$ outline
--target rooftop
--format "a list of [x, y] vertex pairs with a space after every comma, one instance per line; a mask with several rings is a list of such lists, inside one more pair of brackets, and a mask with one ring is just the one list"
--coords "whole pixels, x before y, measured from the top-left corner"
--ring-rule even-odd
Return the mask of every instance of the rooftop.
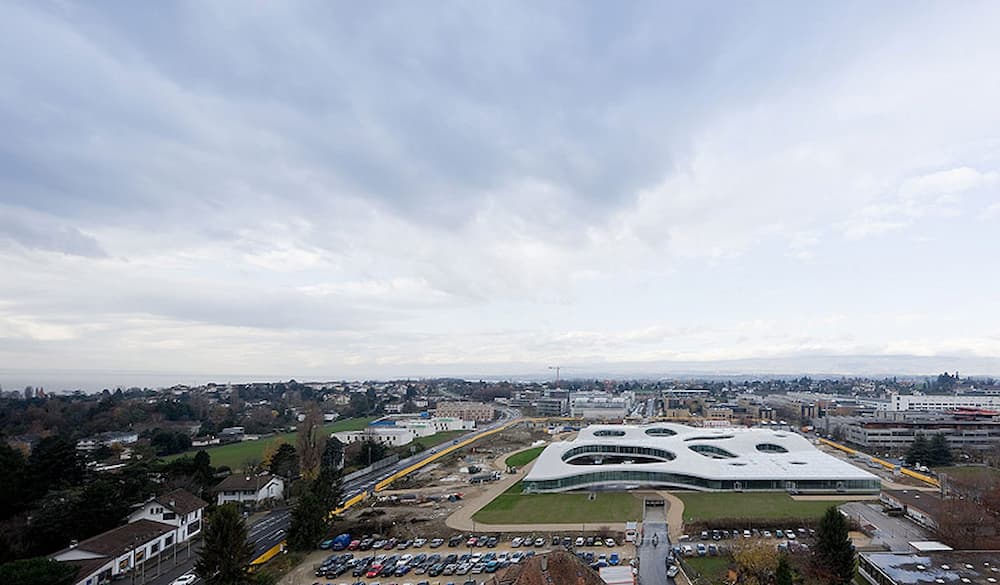
[[896, 584], [918, 585], [922, 584], [935, 585], [993, 585], [1000, 582], [1000, 551], [937, 551], [906, 553], [862, 553], [862, 570], [866, 561]]

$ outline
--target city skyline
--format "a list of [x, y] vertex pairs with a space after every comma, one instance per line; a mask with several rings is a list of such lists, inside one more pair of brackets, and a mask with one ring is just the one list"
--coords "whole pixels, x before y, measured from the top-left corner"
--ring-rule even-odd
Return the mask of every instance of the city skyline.
[[[753, 3], [724, 6], [551, 4], [454, 5], [434, 12], [415, 4], [168, 4], [153, 12], [140, 6], [14, 3], [0, 6], [4, 45], [0, 81], [0, 270], [0, 365], [35, 377], [61, 372], [141, 372], [203, 379], [226, 371], [276, 377], [391, 377], [411, 375], [540, 375], [554, 363], [608, 373], [707, 373], [722, 366], [766, 373], [1000, 373], [1000, 276], [994, 268], [1000, 237], [1000, 84], [990, 65], [1000, 60], [996, 4]], [[25, 378], [0, 374], [5, 391]]]

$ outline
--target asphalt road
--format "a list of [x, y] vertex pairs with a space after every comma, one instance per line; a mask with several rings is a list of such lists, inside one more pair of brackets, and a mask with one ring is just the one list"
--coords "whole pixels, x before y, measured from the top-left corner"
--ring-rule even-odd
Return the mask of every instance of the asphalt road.
[[642, 525], [642, 539], [637, 551], [639, 560], [639, 585], [674, 585], [674, 581], [666, 576], [666, 566], [665, 559], [670, 546], [666, 516], [666, 509], [662, 507], [646, 507]]
[[934, 540], [933, 536], [926, 530], [906, 518], [889, 516], [884, 513], [880, 505], [860, 502], [842, 504], [839, 508], [861, 523], [875, 526], [872, 544], [876, 545], [883, 544], [887, 546], [890, 551], [904, 551], [911, 550], [908, 543], [913, 541]]
[[[144, 574], [141, 570], [127, 582], [136, 585], [169, 585], [176, 578], [192, 570], [202, 543], [200, 538], [191, 543], [190, 550], [187, 543], [182, 543], [174, 556], [173, 551], [165, 551], [157, 566], [157, 557], [153, 558], [145, 568]], [[259, 555], [284, 539], [290, 515], [289, 509], [272, 511], [252, 524], [248, 531], [248, 540], [254, 543], [255, 555]]]

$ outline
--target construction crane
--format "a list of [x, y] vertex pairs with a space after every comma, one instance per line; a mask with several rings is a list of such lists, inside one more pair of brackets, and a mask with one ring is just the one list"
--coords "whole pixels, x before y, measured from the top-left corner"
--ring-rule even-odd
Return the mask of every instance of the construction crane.
[[560, 376], [560, 372], [562, 368], [561, 366], [548, 366], [549, 371], [550, 370], [554, 370], [556, 373], [555, 388], [558, 389], [559, 387]]

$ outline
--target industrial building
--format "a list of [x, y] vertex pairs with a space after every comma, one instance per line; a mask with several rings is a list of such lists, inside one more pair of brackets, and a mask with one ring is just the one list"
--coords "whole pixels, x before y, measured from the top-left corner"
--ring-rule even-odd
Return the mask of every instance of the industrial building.
[[647, 426], [625, 425], [592, 425], [583, 429], [573, 441], [552, 443], [543, 451], [523, 482], [525, 492], [555, 492], [586, 489], [634, 489], [644, 486], [685, 488], [703, 491], [784, 491], [794, 493], [837, 493], [878, 494], [882, 483], [877, 476], [818, 450], [805, 438], [797, 433], [759, 428], [705, 429], [670, 423], [659, 423]]

